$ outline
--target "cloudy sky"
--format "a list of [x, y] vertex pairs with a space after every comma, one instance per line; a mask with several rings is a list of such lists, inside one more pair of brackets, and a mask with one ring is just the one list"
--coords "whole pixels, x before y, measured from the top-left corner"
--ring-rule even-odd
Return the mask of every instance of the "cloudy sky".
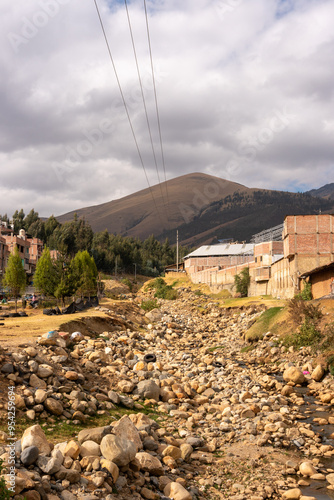
[[0, 111], [0, 155], [1, 161], [0, 214], [22, 208], [27, 212], [33, 207], [42, 216], [59, 215], [67, 211], [116, 199], [148, 186], [143, 165], [151, 186], [162, 180], [193, 172], [203, 172], [241, 183], [247, 186], [296, 191], [304, 191], [333, 181], [334, 137], [334, 29], [334, 1], [328, 0], [146, 0], [165, 164], [165, 174], [162, 165], [143, 0], [127, 0], [157, 165], [154, 160], [133, 51], [125, 3], [121, 0], [97, 0], [116, 69], [143, 163], [140, 159], [127, 117], [93, 0], [2, 0], [0, 6]]

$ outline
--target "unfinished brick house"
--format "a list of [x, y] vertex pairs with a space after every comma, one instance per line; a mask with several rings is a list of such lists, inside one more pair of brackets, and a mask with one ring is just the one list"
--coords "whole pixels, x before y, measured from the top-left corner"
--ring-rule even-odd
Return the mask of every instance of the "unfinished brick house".
[[334, 261], [334, 240], [333, 236], [334, 226], [334, 215], [330, 214], [287, 216], [284, 221], [283, 240], [284, 257], [272, 265], [272, 295], [276, 297], [290, 298], [300, 291], [301, 287], [302, 276], [313, 269], [327, 265]]
[[[249, 295], [254, 296], [270, 294], [278, 298], [290, 298], [300, 291], [304, 274], [314, 269], [334, 263], [334, 243], [333, 239], [334, 223], [334, 215], [328, 214], [289, 216], [284, 219], [282, 241], [269, 241], [253, 245], [253, 255], [235, 255], [236, 261], [230, 261], [227, 255], [217, 255], [219, 245], [213, 245], [208, 247], [202, 247], [186, 257], [185, 268], [194, 283], [208, 283], [214, 290], [225, 289], [233, 292], [234, 276], [247, 266], [250, 272], [251, 282], [249, 289]], [[207, 248], [208, 255], [204, 255], [205, 248]]]

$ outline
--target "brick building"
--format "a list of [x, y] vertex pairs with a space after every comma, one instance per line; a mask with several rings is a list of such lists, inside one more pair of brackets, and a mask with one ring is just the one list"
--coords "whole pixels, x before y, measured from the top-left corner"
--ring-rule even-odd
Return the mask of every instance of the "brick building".
[[320, 298], [326, 296], [330, 296], [334, 298], [334, 262], [330, 263], [330, 264], [316, 268], [304, 274], [302, 278], [307, 280], [311, 284], [312, 290], [312, 294], [314, 299]]
[[254, 260], [254, 244], [238, 243], [221, 243], [223, 244], [208, 245], [202, 246], [184, 257], [185, 270], [190, 276], [195, 273], [216, 267], [219, 269], [241, 265]]
[[14, 235], [13, 230], [8, 230], [0, 232], [0, 276], [3, 275], [8, 262], [9, 255], [14, 252], [15, 248], [17, 248], [25, 271], [30, 276], [34, 274], [37, 263], [43, 251], [43, 242], [37, 238], [28, 238], [24, 230], [23, 229], [19, 231], [19, 235]]
[[[253, 296], [269, 294], [279, 298], [290, 298], [300, 291], [303, 277], [312, 270], [328, 266], [334, 263], [334, 215], [330, 214], [314, 215], [288, 216], [284, 219], [282, 241], [267, 241], [253, 245], [253, 252], [244, 244], [245, 253], [241, 252], [237, 245], [229, 245], [236, 248], [234, 254], [228, 255], [231, 249], [226, 248], [218, 255], [217, 249], [218, 245], [203, 247], [188, 255], [185, 261], [185, 269], [194, 283], [207, 283], [216, 291], [223, 288], [233, 292], [234, 286], [234, 276], [247, 266], [249, 269], [251, 280], [249, 295]], [[323, 273], [327, 272], [328, 276], [319, 278], [314, 277], [309, 279], [326, 281], [323, 289], [329, 294], [328, 287], [332, 269], [332, 265], [329, 269], [322, 269]], [[317, 294], [321, 293], [321, 287], [318, 283], [315, 288]]]

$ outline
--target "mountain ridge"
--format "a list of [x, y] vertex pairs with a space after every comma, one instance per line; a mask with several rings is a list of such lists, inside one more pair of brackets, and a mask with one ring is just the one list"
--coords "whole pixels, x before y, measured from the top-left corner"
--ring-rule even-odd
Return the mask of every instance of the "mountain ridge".
[[179, 230], [180, 242], [194, 245], [216, 241], [221, 238], [232, 238], [240, 240], [248, 240], [255, 233], [281, 223], [286, 215], [298, 215], [330, 211], [334, 211], [334, 200], [328, 194], [328, 189], [324, 191], [325, 196], [313, 195], [314, 191], [321, 192], [322, 188], [305, 193], [292, 193], [281, 191], [249, 188], [239, 183], [202, 173], [186, 174], [126, 196], [117, 200], [72, 211], [56, 217], [62, 223], [72, 220], [75, 214], [80, 218], [84, 218], [91, 225], [94, 232], [106, 230], [111, 233], [143, 239], [153, 234], [157, 239], [162, 240], [168, 237], [171, 242], [175, 241], [176, 228]]

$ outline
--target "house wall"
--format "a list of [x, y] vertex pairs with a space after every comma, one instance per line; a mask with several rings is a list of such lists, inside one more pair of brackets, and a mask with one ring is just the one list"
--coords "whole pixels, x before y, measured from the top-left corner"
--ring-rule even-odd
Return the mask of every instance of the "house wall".
[[334, 268], [330, 269], [324, 270], [311, 275], [309, 279], [312, 286], [312, 294], [314, 299], [315, 299], [331, 294], [333, 289], [334, 275]]

